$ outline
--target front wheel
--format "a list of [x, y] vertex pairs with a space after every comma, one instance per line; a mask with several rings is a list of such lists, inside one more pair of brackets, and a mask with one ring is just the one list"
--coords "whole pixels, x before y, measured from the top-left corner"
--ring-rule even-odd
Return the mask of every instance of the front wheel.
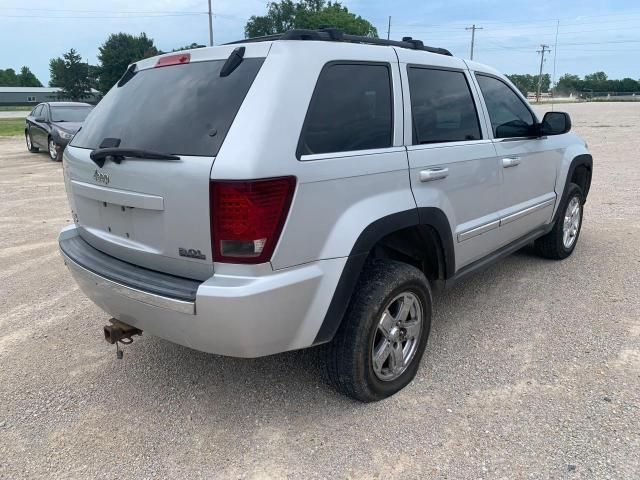
[[569, 187], [566, 195], [558, 209], [556, 220], [550, 233], [536, 240], [535, 247], [538, 253], [545, 258], [561, 260], [568, 257], [573, 251], [577, 243], [581, 228], [583, 217], [583, 213], [584, 197], [581, 188], [572, 182]]
[[34, 146], [31, 135], [30, 131], [26, 130], [25, 133], [25, 139], [27, 148], [29, 152], [33, 153], [37, 153], [39, 150], [38, 148]]
[[54, 138], [49, 137], [48, 142], [48, 149], [51, 160], [56, 161], [60, 161], [61, 159], [61, 154], [58, 149], [58, 147], [53, 139]]
[[428, 281], [420, 270], [408, 264], [387, 260], [377, 260], [367, 265], [361, 276], [344, 319], [333, 341], [328, 345], [326, 367], [328, 377], [338, 391], [362, 402], [377, 401], [393, 395], [410, 383], [416, 375], [428, 339], [432, 309], [432, 299]]

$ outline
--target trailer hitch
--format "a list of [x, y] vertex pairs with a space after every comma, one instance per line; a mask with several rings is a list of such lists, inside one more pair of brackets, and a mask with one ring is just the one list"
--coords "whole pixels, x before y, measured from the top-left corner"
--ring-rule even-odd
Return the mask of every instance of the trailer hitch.
[[133, 343], [133, 336], [138, 335], [142, 335], [142, 330], [113, 318], [108, 321], [112, 324], [103, 327], [104, 337], [108, 343], [116, 345], [116, 356], [119, 360], [123, 358], [123, 352], [120, 348], [119, 344], [126, 345]]

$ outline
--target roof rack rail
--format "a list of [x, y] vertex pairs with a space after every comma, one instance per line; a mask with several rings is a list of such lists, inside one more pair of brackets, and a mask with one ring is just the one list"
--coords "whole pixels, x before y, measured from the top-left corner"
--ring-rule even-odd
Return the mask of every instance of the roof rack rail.
[[447, 49], [435, 47], [425, 46], [421, 40], [414, 39], [411, 37], [403, 37], [401, 41], [391, 40], [347, 34], [341, 30], [333, 28], [321, 28], [316, 30], [308, 29], [295, 29], [279, 34], [270, 35], [245, 39], [227, 43], [227, 45], [280, 40], [298, 40], [321, 41], [329, 41], [355, 43], [398, 47], [425, 51], [443, 55], [452, 56], [451, 52]]

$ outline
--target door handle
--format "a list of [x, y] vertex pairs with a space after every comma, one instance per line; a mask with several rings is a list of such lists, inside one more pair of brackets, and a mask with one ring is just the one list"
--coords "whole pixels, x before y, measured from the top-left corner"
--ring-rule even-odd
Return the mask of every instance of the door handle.
[[504, 168], [505, 168], [513, 167], [518, 165], [522, 162], [521, 161], [520, 157], [507, 157], [502, 159], [502, 164]]
[[449, 174], [448, 168], [437, 168], [433, 169], [424, 170], [420, 171], [420, 181], [425, 182], [442, 179], [446, 178]]

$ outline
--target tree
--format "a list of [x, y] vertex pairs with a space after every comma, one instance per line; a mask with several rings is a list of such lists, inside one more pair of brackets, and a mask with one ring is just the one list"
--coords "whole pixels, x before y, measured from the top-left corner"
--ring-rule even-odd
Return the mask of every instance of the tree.
[[[536, 92], [538, 87], [539, 75], [521, 74], [506, 75], [511, 81], [520, 91], [525, 96], [531, 92]], [[548, 92], [550, 87], [551, 80], [549, 74], [543, 74], [542, 79], [541, 92]]]
[[19, 86], [19, 78], [16, 74], [14, 69], [9, 68], [2, 71], [0, 68], [0, 86]]
[[137, 36], [124, 33], [119, 33], [115, 34], [111, 34], [105, 43], [99, 49], [100, 52], [98, 56], [100, 63], [99, 69], [98, 88], [102, 93], [106, 93], [116, 83], [126, 70], [129, 64], [144, 58], [147, 58], [158, 54], [158, 50], [154, 45], [153, 40], [147, 37], [144, 32]]
[[82, 62], [82, 57], [73, 48], [61, 57], [50, 59], [50, 85], [62, 88], [58, 95], [60, 99], [69, 99], [75, 101], [82, 100], [90, 95], [90, 88], [88, 78], [88, 64]]
[[42, 87], [43, 85], [31, 71], [27, 66], [23, 66], [19, 75], [18, 76], [19, 85], [25, 87]]
[[377, 37], [377, 29], [368, 21], [352, 13], [338, 2], [334, 2], [323, 0], [300, 0], [296, 2], [292, 0], [282, 0], [278, 3], [274, 2], [269, 3], [267, 14], [263, 16], [251, 16], [245, 27], [245, 36], [249, 38], [280, 33], [293, 29], [315, 29], [326, 26], [340, 29], [349, 34], [373, 37]]

